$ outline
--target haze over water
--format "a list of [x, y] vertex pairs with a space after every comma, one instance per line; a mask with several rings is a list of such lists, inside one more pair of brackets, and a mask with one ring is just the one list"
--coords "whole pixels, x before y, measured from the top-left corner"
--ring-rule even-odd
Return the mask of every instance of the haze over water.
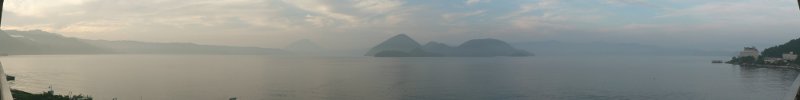
[[314, 57], [211, 55], [43, 55], [39, 56], [16, 56], [0, 57], [7, 73], [17, 76], [17, 80], [11, 87], [31, 92], [45, 91], [50, 84], [58, 94], [89, 94], [97, 99], [106, 100], [116, 97], [122, 100], [142, 99], [149, 100], [223, 100], [233, 96], [245, 100], [392, 100], [519, 100], [542, 99], [549, 100], [602, 99], [661, 100], [768, 100], [781, 99], [798, 74], [797, 70], [740, 67], [726, 64], [712, 64], [708, 61], [727, 57], [683, 56], [607, 56], [597, 57], [575, 56], [501, 57], [477, 58], [384, 58], [362, 57]]

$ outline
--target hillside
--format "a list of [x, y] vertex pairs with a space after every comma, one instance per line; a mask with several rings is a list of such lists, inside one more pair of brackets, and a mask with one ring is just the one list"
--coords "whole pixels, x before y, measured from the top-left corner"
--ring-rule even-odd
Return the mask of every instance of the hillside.
[[800, 53], [800, 39], [793, 39], [786, 43], [776, 46], [768, 48], [762, 51], [762, 56], [771, 57], [781, 57], [783, 53], [791, 52]]
[[497, 39], [476, 39], [470, 40], [456, 47], [452, 47], [442, 43], [434, 42], [430, 42], [422, 46], [405, 34], [401, 34], [396, 36], [395, 36], [376, 46], [367, 53], [366, 56], [385, 57], [484, 57], [507, 56], [521, 57], [526, 56], [531, 56], [534, 55], [524, 50], [517, 49], [505, 42]]
[[421, 48], [421, 45], [413, 39], [408, 36], [404, 34], [401, 34], [394, 36], [379, 44], [375, 46], [366, 53], [365, 56], [374, 56], [379, 53], [382, 52], [387, 51], [391, 51], [395, 53], [402, 52], [408, 53], [414, 50], [414, 49], [418, 49]]
[[531, 56], [532, 54], [524, 50], [520, 50], [501, 40], [488, 38], [489, 39], [476, 39], [470, 40], [464, 43], [457, 47], [457, 49], [459, 53], [456, 55], [451, 55], [454, 56], [459, 56], [480, 57], [503, 56]]
[[28, 31], [20, 31], [8, 30], [0, 33], [0, 47], [4, 48], [0, 50], [0, 52], [4, 53], [13, 54], [84, 54], [107, 53], [113, 52], [105, 48], [92, 45], [84, 42], [80, 39], [67, 37], [62, 36], [58, 34], [50, 33], [38, 30]]

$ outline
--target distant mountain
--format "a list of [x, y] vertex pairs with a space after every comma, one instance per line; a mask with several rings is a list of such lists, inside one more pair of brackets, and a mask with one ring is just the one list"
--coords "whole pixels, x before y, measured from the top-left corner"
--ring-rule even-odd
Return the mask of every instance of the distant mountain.
[[5, 49], [0, 49], [0, 52], [4, 53], [13, 54], [85, 54], [108, 53], [113, 52], [103, 47], [100, 47], [83, 42], [81, 39], [66, 37], [62, 36], [58, 34], [50, 33], [38, 30], [26, 31], [22, 31], [8, 30], [0, 33], [0, 41], [4, 42], [0, 44], [0, 48], [7, 48]]
[[23, 42], [13, 37], [5, 32], [1, 31], [0, 32], [0, 53], [13, 53], [32, 52], [30, 51], [26, 51], [27, 49], [31, 49], [30, 45]]
[[416, 48], [408, 52], [396, 51], [390, 51], [392, 50], [386, 51], [382, 51], [374, 55], [374, 57], [443, 57], [444, 55], [433, 53], [425, 51], [420, 48]]
[[457, 49], [446, 44], [432, 41], [433, 42], [429, 42], [422, 47], [422, 50], [425, 51], [432, 53], [443, 55], [453, 55]]
[[532, 56], [532, 54], [524, 50], [517, 49], [503, 41], [495, 39], [475, 39], [466, 42], [457, 47], [451, 47], [445, 44], [436, 42], [430, 42], [423, 46], [421, 46], [415, 41], [406, 35], [400, 34], [380, 44], [368, 52], [366, 56], [385, 57], [482, 57], [505, 56]]
[[315, 43], [307, 39], [304, 39], [297, 41], [290, 44], [285, 47], [284, 50], [291, 52], [298, 53], [320, 53], [325, 51], [324, 49]]
[[408, 53], [414, 50], [414, 49], [418, 49], [422, 46], [420, 44], [408, 36], [404, 34], [399, 34], [379, 44], [368, 51], [365, 55], [366, 56], [374, 56], [379, 53], [384, 51], [389, 52], [403, 52]]
[[97, 40], [83, 40], [88, 43], [99, 46], [108, 48], [116, 53], [129, 54], [242, 54], [263, 55], [284, 54], [288, 54], [285, 51], [277, 49], [250, 47], [222, 46], [212, 45], [204, 45], [189, 43], [154, 43], [150, 42], [128, 41], [119, 41]]
[[524, 50], [520, 50], [515, 48], [509, 44], [503, 41], [495, 39], [474, 39], [466, 42], [457, 47], [459, 54], [451, 56], [470, 56], [479, 57], [500, 56], [531, 56], [532, 54]]
[[631, 43], [606, 43], [602, 42], [582, 43], [561, 42], [557, 41], [542, 41], [540, 42], [528, 42], [512, 43], [513, 46], [526, 50], [535, 52], [539, 55], [559, 56], [570, 55], [580, 55], [584, 56], [589, 55], [678, 55], [701, 56], [730, 56], [736, 53], [731, 51], [711, 50], [706, 50], [686, 48], [672, 48], [655, 46], [651, 45], [647, 45]]
[[155, 43], [131, 41], [118, 41], [96, 40], [90, 40], [67, 37], [54, 33], [45, 32], [40, 30], [25, 31], [5, 30], [4, 32], [0, 31], [0, 53], [15, 54], [25, 55], [26, 54], [116, 54], [120, 53], [127, 54], [282, 54], [287, 53], [281, 50], [265, 48], [249, 47], [217, 46], [211, 45], [203, 45], [188, 43]]

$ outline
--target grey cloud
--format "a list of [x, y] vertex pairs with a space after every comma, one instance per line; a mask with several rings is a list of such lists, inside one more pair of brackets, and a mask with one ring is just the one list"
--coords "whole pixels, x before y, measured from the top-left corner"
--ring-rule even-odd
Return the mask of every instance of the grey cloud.
[[[787, 27], [799, 22], [796, 18], [798, 14], [788, 15], [782, 13], [793, 12], [795, 7], [773, 6], [782, 3], [756, 2], [735, 2], [722, 5], [711, 3], [694, 7], [667, 9], [658, 17], [647, 18], [651, 20], [680, 20], [675, 22], [636, 22], [619, 25], [609, 25], [617, 16], [615, 11], [605, 11], [601, 9], [592, 9], [566, 4], [559, 0], [540, 0], [536, 1], [518, 0], [496, 0], [489, 2], [483, 0], [451, 1], [377, 0], [194, 0], [190, 1], [182, 0], [68, 0], [55, 2], [46, 6], [25, 6], [41, 4], [50, 0], [10, 0], [8, 6], [17, 8], [4, 11], [4, 29], [40, 29], [76, 37], [95, 39], [152, 41], [159, 42], [192, 42], [204, 44], [269, 47], [281, 47], [291, 42], [305, 38], [314, 40], [327, 47], [340, 47], [335, 49], [367, 48], [394, 34], [406, 33], [423, 42], [434, 40], [449, 43], [458, 43], [474, 38], [493, 38], [506, 39], [511, 42], [522, 41], [558, 40], [569, 41], [590, 41], [644, 42], [646, 44], [676, 45], [667, 39], [646, 39], [652, 36], [661, 36], [710, 44], [717, 43], [724, 40], [700, 40], [699, 36], [718, 35], [738, 31], [744, 31], [750, 25], [773, 26], [775, 27], [758, 29], [769, 32], [789, 32]], [[648, 1], [638, 0], [602, 0], [598, 2], [620, 3], [635, 5], [652, 5]], [[702, 24], [687, 23], [683, 18], [708, 21]], [[731, 38], [742, 38], [755, 35], [737, 33]], [[497, 9], [494, 4], [502, 4], [510, 9]], [[470, 5], [469, 1], [483, 3], [478, 5]], [[793, 33], [785, 33], [780, 36], [788, 36]], [[645, 38], [627, 40], [626, 38]], [[779, 9], [774, 12], [769, 9]], [[741, 3], [751, 5], [737, 5]]]

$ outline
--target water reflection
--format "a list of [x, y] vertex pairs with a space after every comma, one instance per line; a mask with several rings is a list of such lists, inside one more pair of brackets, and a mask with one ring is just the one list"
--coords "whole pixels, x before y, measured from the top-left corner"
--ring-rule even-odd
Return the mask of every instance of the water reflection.
[[[769, 89], [782, 89], [778, 91], [786, 91], [789, 89], [781, 87], [792, 86], [793, 82], [797, 76], [800, 72], [794, 69], [778, 68], [772, 68], [749, 66], [736, 66], [739, 70], [740, 75], [741, 79], [741, 83], [744, 83], [745, 87], [752, 92], [767, 91], [777, 91]], [[760, 81], [758, 82], [752, 82], [754, 81]]]
[[712, 58], [696, 57], [563, 57], [497, 58], [382, 58], [360, 57], [324, 57], [320, 58], [300, 57], [226, 56], [217, 55], [193, 56], [135, 55], [90, 56], [64, 55], [66, 56], [18, 56], [1, 58], [8, 72], [19, 77], [15, 87], [30, 91], [41, 91], [49, 85], [56, 87], [56, 91], [71, 91], [75, 93], [90, 94], [98, 99], [109, 99], [115, 97], [122, 99], [175, 100], [223, 100], [233, 96], [243, 100], [374, 100], [438, 100], [443, 99], [466, 100], [494, 100], [498, 99], [543, 100], [621, 99], [642, 100], [678, 100], [695, 99], [728, 100], [734, 99], [759, 100], [780, 99], [798, 73], [797, 70], [764, 68], [742, 67], [707, 63]]
[[513, 87], [519, 87], [509, 83], [516, 83], [509, 75], [513, 73], [507, 69], [506, 61], [490, 61], [480, 58], [431, 58], [434, 59], [459, 59], [457, 60], [448, 60], [456, 62], [441, 62], [419, 61], [403, 59], [394, 59], [399, 61], [394, 62], [403, 62], [388, 67], [399, 68], [396, 76], [399, 81], [394, 86], [401, 92], [400, 100], [440, 100], [444, 99], [479, 100], [514, 99], [521, 96], [517, 91], [513, 91]]

